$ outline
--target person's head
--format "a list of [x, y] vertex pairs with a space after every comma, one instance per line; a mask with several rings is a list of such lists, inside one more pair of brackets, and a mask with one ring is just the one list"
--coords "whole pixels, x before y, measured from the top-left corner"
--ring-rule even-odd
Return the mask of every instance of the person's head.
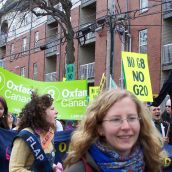
[[161, 119], [161, 110], [160, 106], [156, 107], [155, 106], [151, 106], [150, 109], [150, 111], [152, 115], [153, 120], [156, 121], [160, 121]]
[[166, 103], [166, 112], [170, 114], [172, 113], [171, 110], [171, 99], [168, 99]]
[[13, 123], [14, 119], [12, 113], [9, 112], [8, 115], [8, 123], [11, 124]]
[[16, 121], [15, 125], [18, 126], [20, 122], [20, 117], [18, 115], [16, 118]]
[[42, 130], [47, 131], [51, 128], [55, 129], [55, 118], [57, 114], [56, 110], [54, 109], [53, 102], [53, 98], [48, 94], [47, 94], [40, 96], [33, 94], [30, 102], [26, 104], [26, 105], [22, 110], [20, 114], [20, 116], [19, 131], [23, 129], [23, 128], [30, 127], [33, 129], [38, 129]]
[[0, 97], [0, 117], [7, 116], [8, 112], [8, 107], [6, 102], [4, 98], [2, 97]]
[[9, 112], [8, 115], [7, 122], [10, 129], [12, 129], [14, 126], [14, 118], [12, 114], [12, 113]]
[[8, 107], [6, 101], [3, 97], [0, 97], [0, 128], [9, 129], [7, 121], [8, 119]]
[[[144, 151], [144, 156], [145, 161], [151, 165], [149, 162], [155, 163], [155, 159], [154, 154], [161, 151], [160, 142], [159, 140], [160, 136], [157, 132], [152, 125], [151, 120], [151, 115], [147, 113], [146, 107], [131, 93], [125, 90], [112, 90], [106, 91], [97, 97], [93, 102], [87, 109], [86, 115], [84, 120], [82, 120], [80, 125], [74, 134], [71, 139], [71, 151], [68, 156], [65, 162], [65, 165], [71, 164], [81, 158], [85, 152], [89, 149], [90, 145], [98, 139], [103, 141], [108, 145], [110, 149], [116, 150], [119, 154], [124, 155], [129, 154], [136, 144], [142, 144]], [[157, 161], [157, 155], [156, 158]]]
[[119, 154], [124, 155], [128, 155], [131, 151], [135, 144], [137, 143], [140, 132], [140, 125], [141, 115], [139, 111], [140, 105], [136, 100], [135, 98], [130, 95], [125, 94], [121, 95], [113, 95], [113, 97], [111, 97], [113, 93], [109, 96], [109, 102], [103, 106], [101, 103], [102, 111], [97, 113], [97, 117], [99, 122], [99, 126], [97, 126], [98, 135], [113, 149], [117, 151]]

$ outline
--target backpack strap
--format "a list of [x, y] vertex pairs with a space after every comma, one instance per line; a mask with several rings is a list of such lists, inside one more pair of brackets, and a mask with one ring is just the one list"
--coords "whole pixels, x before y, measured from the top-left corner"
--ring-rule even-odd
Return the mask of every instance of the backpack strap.
[[85, 172], [91, 172], [91, 168], [89, 164], [87, 162], [85, 158], [86, 157], [82, 157], [81, 159], [83, 162], [85, 168]]
[[33, 154], [35, 160], [34, 161], [33, 167], [34, 171], [49, 172], [53, 172], [53, 170], [48, 159], [47, 158], [36, 136], [30, 132], [26, 130], [23, 130], [18, 133], [18, 134], [15, 138], [15, 139], [18, 138], [22, 138], [27, 144], [31, 150]]

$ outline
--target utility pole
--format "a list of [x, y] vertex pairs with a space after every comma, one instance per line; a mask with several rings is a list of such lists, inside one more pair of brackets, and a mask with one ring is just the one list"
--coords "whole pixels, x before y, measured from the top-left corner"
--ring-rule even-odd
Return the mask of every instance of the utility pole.
[[[124, 82], [123, 69], [122, 56], [121, 59], [121, 79], [120, 77], [121, 83], [121, 89], [124, 89]], [[125, 29], [122, 35], [121, 49], [121, 53], [122, 55], [122, 51], [126, 50], [125, 49]]]
[[[30, 64], [31, 52], [31, 39], [32, 27], [33, 17], [33, 13], [31, 12], [31, 19], [29, 20], [31, 20], [29, 34], [29, 49], [28, 62], [28, 77], [29, 79], [30, 71], [29, 73], [30, 68]], [[32, 5], [32, 0], [30, 2], [30, 11], [31, 11]]]
[[113, 79], [114, 77], [114, 67], [113, 69], [114, 65], [114, 28], [115, 30], [114, 26], [114, 22], [111, 14], [110, 17], [110, 31], [111, 39], [110, 37], [111, 41], [110, 44], [111, 42], [110, 47], [110, 74], [112, 77]]
[[109, 20], [109, 24], [110, 30], [107, 35], [107, 50], [108, 54], [107, 52], [106, 65], [106, 87], [108, 90], [110, 81], [110, 77], [111, 75], [113, 79], [114, 77], [114, 53], [115, 55], [114, 50], [114, 45], [115, 47], [114, 42], [115, 44], [114, 39], [114, 35], [115, 35], [114, 33], [115, 25], [113, 16], [115, 11], [114, 6], [115, 8], [115, 1], [113, 0], [108, 0], [108, 10], [109, 14], [108, 18]]
[[[128, 26], [126, 31], [125, 27], [122, 33], [122, 39], [121, 52], [124, 51], [125, 51], [125, 47], [126, 41], [127, 41], [128, 47], [128, 51], [131, 51], [131, 39], [130, 30], [130, 26]], [[120, 81], [121, 85], [121, 89], [124, 89], [124, 78], [123, 69], [122, 56], [121, 59], [121, 78], [120, 79], [121, 83]], [[128, 12], [128, 0], [126, 0], [126, 12]], [[126, 32], [129, 39], [128, 41], [126, 39]], [[130, 25], [130, 20], [129, 23]], [[127, 14], [128, 16], [128, 13]]]

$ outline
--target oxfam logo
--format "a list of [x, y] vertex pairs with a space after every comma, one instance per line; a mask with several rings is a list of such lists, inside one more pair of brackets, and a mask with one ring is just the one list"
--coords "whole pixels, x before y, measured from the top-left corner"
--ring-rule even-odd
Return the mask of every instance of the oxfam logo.
[[43, 91], [43, 94], [46, 94], [47, 93], [51, 95], [54, 100], [57, 100], [59, 98], [60, 92], [57, 87], [53, 86], [48, 86], [50, 87], [46, 87]]
[[0, 90], [2, 90], [4, 88], [5, 84], [5, 78], [2, 72], [0, 72]]

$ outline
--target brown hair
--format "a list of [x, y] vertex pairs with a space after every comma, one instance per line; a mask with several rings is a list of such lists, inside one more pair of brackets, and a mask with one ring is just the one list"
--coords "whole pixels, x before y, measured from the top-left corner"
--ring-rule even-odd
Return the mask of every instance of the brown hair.
[[35, 93], [33, 93], [32, 96], [31, 101], [25, 105], [25, 106], [22, 110], [22, 111], [19, 116], [20, 116], [19, 128], [18, 129], [19, 131], [27, 127], [31, 127], [34, 131], [34, 129], [39, 129], [43, 130], [48, 131], [50, 127], [54, 128], [55, 130], [55, 126], [52, 126], [52, 124], [48, 123], [46, 119], [46, 109], [50, 107], [53, 103], [53, 98], [48, 94], [44, 94], [46, 95], [39, 96]]
[[125, 90], [117, 90], [112, 90], [106, 91], [97, 97], [97, 99], [88, 107], [85, 118], [82, 121], [80, 126], [74, 133], [71, 139], [71, 148], [66, 159], [64, 163], [65, 167], [68, 167], [73, 164], [80, 160], [80, 159], [87, 151], [92, 143], [97, 139], [101, 137], [98, 131], [99, 126], [106, 114], [113, 104], [122, 99], [128, 96], [136, 105], [138, 114], [141, 118], [140, 125], [140, 132], [139, 136], [138, 141], [143, 147], [144, 151], [144, 158], [146, 166], [146, 172], [160, 172], [162, 165], [162, 160], [164, 156], [161, 150], [162, 144], [161, 140], [163, 140], [151, 123], [151, 116], [148, 112], [143, 104], [131, 93]]
[[8, 122], [7, 124], [8, 112], [8, 107], [6, 101], [3, 97], [0, 97], [0, 102], [2, 105], [4, 109], [4, 113], [3, 114], [0, 118], [0, 128], [9, 129]]

